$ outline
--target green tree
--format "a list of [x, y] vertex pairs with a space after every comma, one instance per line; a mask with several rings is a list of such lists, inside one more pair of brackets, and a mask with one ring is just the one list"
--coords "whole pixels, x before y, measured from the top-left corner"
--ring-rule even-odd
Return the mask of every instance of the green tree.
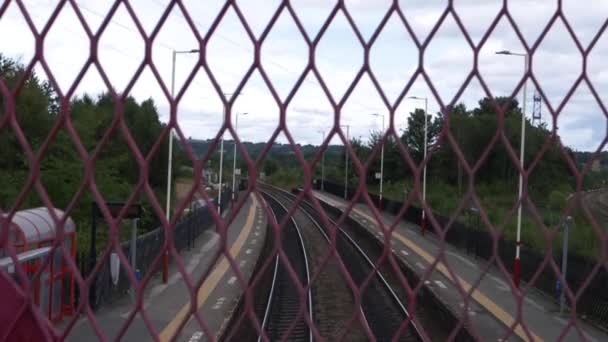
[[[159, 121], [157, 111], [153, 101], [149, 100], [139, 103], [131, 97], [127, 97], [120, 106], [116, 106], [115, 100], [109, 93], [96, 96], [85, 95], [72, 99], [68, 107], [70, 121], [76, 131], [78, 140], [92, 157], [95, 153], [93, 181], [97, 190], [109, 201], [124, 201], [130, 196], [137, 182], [144, 181], [153, 189], [159, 201], [163, 200], [166, 181], [165, 172], [157, 172], [165, 169], [167, 157], [167, 139], [152, 153], [152, 147], [156, 144], [164, 125]], [[72, 137], [61, 127], [42, 155], [39, 166], [39, 179], [55, 207], [65, 209], [74, 199], [76, 204], [70, 213], [80, 231], [78, 245], [82, 249], [87, 238], [92, 197], [89, 185], [84, 182], [84, 164], [88, 157], [79, 155]], [[27, 75], [23, 85], [15, 98], [15, 113], [5, 113], [5, 98], [0, 97], [0, 120], [8, 114], [14, 115], [15, 121], [35, 153], [46, 139], [50, 130], [56, 123], [59, 108], [56, 96], [49, 84], [38, 79], [35, 74]], [[11, 208], [32, 170], [20, 143], [16, 138], [13, 128], [9, 125], [0, 131], [0, 179], [0, 208]], [[12, 89], [24, 75], [24, 67], [19, 62], [0, 56], [0, 77]], [[18, 209], [30, 208], [43, 205], [36, 191], [31, 189]], [[146, 215], [142, 220], [142, 226], [148, 230], [158, 227], [156, 216], [149, 207]], [[139, 150], [148, 166], [149, 174], [144, 174], [134, 155], [134, 150]], [[122, 120], [102, 147], [100, 142], [118, 117]], [[186, 161], [182, 153], [176, 148], [175, 171]], [[126, 142], [125, 130], [120, 127], [126, 128], [136, 145], [131, 149]], [[143, 194], [140, 199], [148, 206], [147, 195]], [[78, 198], [74, 198], [81, 186], [84, 190]], [[123, 108], [123, 115], [117, 116], [118, 108]]]
[[274, 174], [279, 168], [279, 166], [277, 162], [273, 159], [269, 159], [265, 161], [263, 165], [263, 169], [266, 176], [270, 176]]
[[[412, 157], [417, 162], [422, 162], [424, 151], [424, 138], [425, 112], [421, 109], [417, 109], [413, 112], [411, 112], [408, 118], [407, 127], [402, 137], [402, 142], [407, 146]], [[430, 115], [426, 115], [427, 125], [427, 142], [428, 146], [436, 144], [438, 135], [441, 130], [441, 118], [437, 117], [433, 119]]]
[[[409, 167], [406, 163], [404, 158], [401, 153], [393, 136], [388, 136], [384, 144], [384, 182], [397, 181], [406, 177], [411, 174]], [[381, 165], [381, 147], [379, 147], [379, 151], [370, 168], [367, 175], [368, 182], [375, 183], [380, 183], [375, 177], [375, 173], [380, 171]], [[383, 136], [383, 132], [377, 131], [373, 131], [370, 136], [369, 149], [370, 151], [381, 143]]]

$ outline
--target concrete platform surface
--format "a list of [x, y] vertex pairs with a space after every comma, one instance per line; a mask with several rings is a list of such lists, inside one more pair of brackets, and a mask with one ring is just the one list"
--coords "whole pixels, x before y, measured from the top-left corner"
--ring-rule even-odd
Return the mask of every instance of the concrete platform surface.
[[[220, 237], [213, 226], [197, 238], [192, 249], [181, 253], [185, 268], [194, 281], [198, 281], [209, 268], [213, 267], [198, 291], [197, 311], [205, 322], [210, 332], [216, 337], [220, 334], [233, 311], [243, 290], [226, 257], [222, 254], [215, 264], [211, 264], [216, 254], [220, 249]], [[146, 287], [144, 303], [145, 312], [155, 332], [159, 336], [161, 341], [168, 341], [174, 336], [183, 320], [187, 320], [176, 341], [206, 341], [206, 335], [193, 316], [188, 317], [191, 303], [190, 293], [175, 264], [171, 262], [168, 284], [163, 284], [159, 275], [155, 276]], [[229, 227], [227, 237], [227, 247], [247, 282], [252, 273], [265, 238], [266, 230], [266, 217], [257, 199], [250, 196]], [[102, 308], [95, 314], [101, 329], [107, 338], [113, 341], [133, 309], [133, 301], [128, 295], [109, 307]], [[139, 312], [130, 324], [122, 340], [129, 341], [145, 341], [154, 340]], [[98, 339], [87, 319], [84, 315], [78, 321], [68, 337], [69, 341], [89, 341]], [[229, 215], [227, 210], [223, 216]]]
[[[440, 260], [426, 278], [425, 284], [445, 303], [462, 317], [466, 314], [478, 335], [485, 341], [501, 341], [510, 329], [514, 331], [507, 340], [519, 340], [552, 341], [560, 339], [564, 341], [580, 341], [584, 338], [590, 341], [608, 341], [607, 333], [569, 314], [560, 315], [556, 302], [537, 290], [521, 283], [521, 292], [525, 294], [521, 302], [521, 317], [516, 325], [517, 310], [516, 293], [510, 285], [510, 280], [494, 265], [488, 266], [486, 260], [474, 258], [445, 243], [444, 247], [445, 259]], [[439, 254], [442, 243], [431, 234], [421, 235], [419, 226], [399, 220], [389, 241], [394, 255], [406, 263], [420, 276], [426, 273]], [[374, 218], [370, 209], [366, 205], [357, 203], [349, 215], [383, 242], [386, 242], [385, 237], [379, 230], [378, 221]], [[327, 193], [315, 192], [316, 198], [343, 211], [348, 203], [343, 199]], [[455, 284], [458, 282], [464, 293], [468, 293], [480, 277], [481, 281], [472, 291], [468, 307], [464, 303], [464, 297]], [[397, 218], [393, 215], [381, 212], [382, 224], [390, 226]], [[571, 319], [574, 323], [567, 328]], [[518, 322], [523, 322], [525, 327]]]

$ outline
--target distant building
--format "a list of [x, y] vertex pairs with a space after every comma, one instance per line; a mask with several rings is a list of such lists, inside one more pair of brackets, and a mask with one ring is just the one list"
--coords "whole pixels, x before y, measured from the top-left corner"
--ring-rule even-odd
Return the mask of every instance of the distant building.
[[591, 169], [592, 172], [600, 172], [601, 170], [601, 166], [599, 158], [598, 159], [594, 159], [592, 162]]

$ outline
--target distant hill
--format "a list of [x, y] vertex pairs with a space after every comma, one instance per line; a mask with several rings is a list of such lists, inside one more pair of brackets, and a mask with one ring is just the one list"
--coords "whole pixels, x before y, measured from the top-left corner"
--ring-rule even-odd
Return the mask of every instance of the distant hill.
[[[594, 152], [577, 152], [579, 151], [573, 153], [576, 159], [575, 161], [577, 166], [581, 167], [587, 163], [587, 161], [593, 157], [594, 157]], [[608, 168], [608, 151], [603, 151], [599, 153], [599, 159], [602, 170]]]
[[[269, 152], [269, 157], [278, 157], [276, 158], [286, 157], [294, 154], [293, 148], [288, 144], [274, 143]], [[206, 155], [213, 140], [211, 139], [204, 140], [190, 139], [189, 142], [197, 156], [200, 158]], [[266, 144], [261, 142], [257, 143], [247, 142], [242, 143], [251, 157], [255, 159], [260, 155]], [[309, 145], [302, 145], [298, 144], [297, 147], [304, 156], [306, 158], [312, 157], [318, 150], [319, 146]], [[326, 157], [340, 155], [343, 153], [343, 147], [338, 145], [330, 145], [326, 151]], [[234, 141], [230, 140], [224, 140], [224, 147], [226, 151], [233, 151]], [[219, 151], [219, 146], [215, 148]]]
[[[294, 154], [293, 150], [289, 144], [274, 143], [270, 150], [268, 157], [278, 159], [284, 159]], [[211, 139], [204, 140], [194, 139], [190, 139], [189, 141], [197, 157], [201, 158], [206, 154], [213, 140]], [[244, 145], [251, 158], [256, 159], [262, 151], [266, 143], [258, 142], [259, 143], [243, 142]], [[576, 151], [573, 152], [575, 159], [576, 166], [582, 167], [594, 154], [593, 152], [587, 152]], [[297, 144], [298, 148], [306, 159], [311, 158], [317, 151], [319, 147], [311, 144], [303, 145]], [[326, 151], [325, 158], [335, 158], [343, 155], [343, 147], [340, 145], [330, 145]], [[608, 169], [608, 151], [604, 151], [600, 153], [600, 162], [602, 169]], [[232, 151], [234, 142], [231, 140], [225, 140], [224, 144], [226, 151]], [[232, 154], [228, 154], [224, 157], [231, 160]], [[216, 149], [219, 150], [219, 145]]]

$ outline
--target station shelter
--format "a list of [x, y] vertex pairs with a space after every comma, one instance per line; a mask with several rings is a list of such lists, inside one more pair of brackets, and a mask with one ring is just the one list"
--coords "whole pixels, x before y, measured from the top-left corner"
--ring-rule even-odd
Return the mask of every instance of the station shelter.
[[[22, 265], [30, 282], [35, 302], [48, 317], [52, 321], [60, 321], [64, 316], [74, 314], [74, 276], [63, 255], [63, 250], [59, 248], [52, 248], [57, 236], [57, 227], [47, 207], [40, 207], [16, 212], [9, 223], [8, 243], [14, 247], [17, 253], [17, 261]], [[75, 222], [70, 218], [66, 218], [64, 225], [64, 238], [62, 242], [71, 255], [65, 256], [75, 260], [76, 235]], [[14, 262], [6, 250], [0, 249], [0, 267], [18, 282], [20, 278], [16, 275]], [[53, 209], [56, 216], [59, 220], [64, 216], [64, 212], [58, 209]], [[41, 269], [47, 257], [51, 257], [45, 268]], [[6, 219], [8, 215], [2, 215], [0, 221]], [[3, 221], [1, 226], [5, 226]]]

